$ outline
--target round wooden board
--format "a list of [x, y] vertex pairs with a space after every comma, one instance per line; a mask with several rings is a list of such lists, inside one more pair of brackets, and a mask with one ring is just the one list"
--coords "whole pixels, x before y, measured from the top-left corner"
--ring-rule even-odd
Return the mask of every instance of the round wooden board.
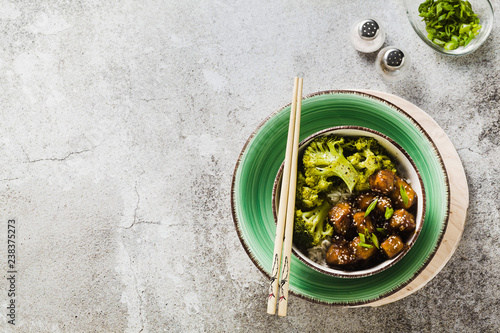
[[449, 260], [455, 251], [461, 238], [464, 229], [469, 201], [468, 186], [464, 170], [458, 154], [454, 146], [442, 128], [425, 112], [413, 104], [401, 98], [391, 94], [382, 92], [367, 90], [358, 90], [360, 91], [383, 99], [401, 108], [417, 121], [426, 131], [434, 142], [442, 157], [449, 179], [450, 201], [450, 213], [447, 227], [441, 243], [433, 258], [423, 271], [411, 282], [401, 290], [384, 298], [361, 306], [369, 306], [373, 307], [388, 304], [408, 296], [423, 287], [439, 273]]

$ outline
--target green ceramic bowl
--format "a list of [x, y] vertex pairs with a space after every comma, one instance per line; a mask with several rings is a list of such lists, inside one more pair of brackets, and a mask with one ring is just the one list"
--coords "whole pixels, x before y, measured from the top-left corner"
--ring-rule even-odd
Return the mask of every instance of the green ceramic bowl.
[[[313, 134], [326, 128], [338, 126], [361, 126], [377, 131], [393, 139], [404, 149], [414, 162], [420, 173], [426, 193], [425, 203], [426, 209], [425, 219], [419, 237], [409, 252], [397, 263], [380, 273], [356, 279], [347, 279], [324, 274], [311, 268], [294, 256], [291, 263], [290, 291], [296, 295], [312, 301], [333, 305], [358, 305], [368, 303], [385, 297], [401, 289], [413, 280], [426, 266], [432, 258], [440, 243], [447, 225], [449, 212], [449, 191], [447, 175], [440, 154], [425, 130], [403, 110], [384, 100], [367, 94], [348, 91], [325, 91], [306, 96], [302, 103], [302, 108], [300, 141]], [[269, 278], [272, 266], [272, 259], [276, 227], [273, 216], [272, 205], [272, 195], [275, 178], [284, 159], [290, 110], [290, 104], [277, 110], [261, 123], [245, 144], [237, 162], [233, 176], [231, 199], [233, 217], [236, 230], [244, 248], [255, 265]]]

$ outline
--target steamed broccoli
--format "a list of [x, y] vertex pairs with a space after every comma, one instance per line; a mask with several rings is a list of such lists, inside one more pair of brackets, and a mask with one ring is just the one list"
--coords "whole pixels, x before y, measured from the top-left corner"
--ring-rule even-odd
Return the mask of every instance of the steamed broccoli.
[[395, 166], [388, 156], [385, 155], [385, 151], [381, 145], [373, 138], [367, 137], [361, 137], [356, 140], [351, 142], [346, 145], [346, 149], [355, 151], [356, 152], [346, 158], [354, 167], [358, 173], [359, 179], [355, 187], [356, 191], [370, 190], [369, 179], [370, 175], [382, 169], [387, 169], [395, 172], [396, 170]]
[[306, 183], [306, 179], [303, 172], [299, 171], [297, 176], [296, 197], [296, 206], [304, 208], [312, 208], [318, 206], [322, 204], [323, 200], [319, 195], [320, 187], [318, 186], [310, 186]]
[[333, 227], [328, 223], [326, 219], [331, 206], [326, 200], [321, 205], [316, 207], [309, 211], [302, 211], [301, 209], [297, 209], [295, 215], [293, 240], [294, 244], [303, 249], [310, 248], [319, 244], [325, 237], [333, 235]]
[[308, 174], [305, 180], [306, 185], [312, 188], [313, 188], [319, 192], [328, 192], [332, 187], [332, 181], [329, 180], [327, 176], [313, 175], [311, 175], [311, 172], [305, 172]]
[[318, 138], [311, 142], [304, 152], [303, 161], [306, 178], [306, 183], [311, 186], [320, 186], [324, 192], [332, 185], [328, 180], [329, 177], [336, 176], [342, 179], [346, 184], [351, 192], [358, 180], [358, 174], [352, 164], [344, 157], [343, 152], [344, 138], [330, 137], [325, 136]]

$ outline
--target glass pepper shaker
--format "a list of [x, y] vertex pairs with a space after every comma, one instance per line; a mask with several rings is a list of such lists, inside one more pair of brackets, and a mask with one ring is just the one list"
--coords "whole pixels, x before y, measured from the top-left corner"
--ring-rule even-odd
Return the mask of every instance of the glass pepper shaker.
[[380, 50], [378, 54], [376, 59], [375, 66], [377, 71], [385, 80], [390, 81], [397, 81], [405, 77], [411, 65], [410, 62], [410, 58], [407, 52], [401, 48], [392, 46], [388, 46]]
[[353, 47], [357, 50], [364, 53], [371, 53], [377, 51], [383, 44], [385, 40], [385, 31], [381, 25], [373, 19], [369, 18], [359, 20], [351, 27], [350, 34], [350, 40]]

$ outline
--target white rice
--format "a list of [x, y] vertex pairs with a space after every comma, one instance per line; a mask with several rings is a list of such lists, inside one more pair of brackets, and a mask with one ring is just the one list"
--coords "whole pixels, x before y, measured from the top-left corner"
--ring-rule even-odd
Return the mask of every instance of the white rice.
[[329, 193], [328, 192], [327, 196], [331, 204], [334, 205], [340, 202], [347, 200], [352, 194], [345, 185], [341, 185], [333, 190]]
[[331, 241], [328, 237], [328, 239], [323, 240], [320, 244], [314, 247], [308, 249], [308, 255], [307, 253], [308, 258], [317, 263], [323, 266], [327, 266], [326, 259], [325, 261], [327, 251], [330, 245], [331, 245]]

